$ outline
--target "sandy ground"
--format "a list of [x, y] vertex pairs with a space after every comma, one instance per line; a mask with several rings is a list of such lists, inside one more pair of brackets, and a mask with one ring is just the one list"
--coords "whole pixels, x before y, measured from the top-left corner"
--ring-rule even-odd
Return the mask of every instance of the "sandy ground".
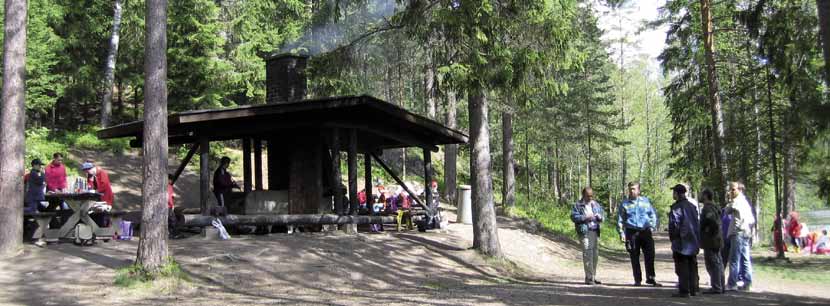
[[[81, 248], [70, 243], [50, 244], [42, 249], [28, 244], [19, 256], [0, 260], [0, 305], [270, 305], [279, 304], [302, 305], [602, 305], [788, 305], [830, 305], [830, 290], [819, 285], [779, 279], [767, 279], [757, 274], [753, 293], [734, 293], [722, 296], [700, 296], [686, 300], [670, 299], [675, 281], [668, 243], [664, 234], [657, 235], [657, 280], [666, 284], [663, 288], [633, 287], [627, 254], [613, 250], [603, 250], [598, 276], [604, 286], [584, 286], [580, 247], [574, 241], [541, 231], [539, 225], [531, 221], [499, 217], [499, 233], [502, 249], [518, 269], [484, 260], [472, 250], [472, 226], [452, 223], [443, 231], [346, 235], [339, 232], [321, 233], [274, 234], [265, 236], [236, 236], [230, 241], [209, 241], [197, 236], [170, 242], [170, 251], [191, 280], [170, 290], [126, 289], [113, 286], [116, 269], [130, 265], [135, 258], [138, 241], [114, 241]], [[110, 170], [116, 194], [116, 204], [132, 210], [141, 198], [137, 191], [140, 157], [133, 153], [122, 156], [100, 154], [94, 157], [99, 164]], [[188, 203], [199, 195], [182, 192], [196, 185], [198, 179], [194, 173], [186, 171], [177, 192]], [[708, 279], [700, 259], [701, 286], [706, 288]], [[453, 209], [448, 207], [444, 215], [454, 222]]]
[[[599, 275], [606, 285], [588, 286], [580, 284], [583, 277], [578, 246], [572, 241], [539, 231], [535, 223], [500, 217], [500, 240], [507, 257], [520, 267], [519, 272], [507, 273], [504, 268], [495, 268], [471, 250], [471, 225], [453, 224], [445, 231], [424, 233], [415, 232], [347, 235], [338, 232], [324, 233], [273, 234], [266, 236], [238, 236], [229, 241], [207, 241], [197, 236], [171, 242], [170, 250], [191, 279], [189, 283], [164, 294], [150, 290], [116, 288], [113, 284], [116, 269], [130, 264], [135, 257], [137, 241], [120, 241], [80, 247], [68, 243], [52, 244], [44, 248], [27, 245], [22, 256], [0, 260], [0, 305], [83, 305], [98, 304], [121, 305], [270, 305], [274, 304], [331, 305], [387, 304], [394, 305], [650, 305], [830, 305], [830, 292], [824, 288], [801, 283], [758, 278], [753, 293], [734, 293], [723, 296], [700, 296], [686, 300], [670, 299], [675, 279], [669, 258], [668, 243], [661, 235], [658, 239], [657, 279], [665, 284], [664, 288], [632, 287], [628, 258], [610, 250], [604, 250]], [[701, 274], [704, 288], [708, 277]], [[454, 221], [450, 210], [446, 215]]]

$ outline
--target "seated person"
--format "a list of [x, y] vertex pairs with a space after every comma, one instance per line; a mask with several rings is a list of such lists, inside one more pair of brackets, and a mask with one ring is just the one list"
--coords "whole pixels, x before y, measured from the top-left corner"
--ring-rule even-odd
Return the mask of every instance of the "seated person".
[[827, 229], [826, 229], [822, 231], [822, 234], [818, 239], [816, 243], [816, 253], [819, 254], [826, 254], [830, 255], [830, 237], [828, 237], [828, 233]]

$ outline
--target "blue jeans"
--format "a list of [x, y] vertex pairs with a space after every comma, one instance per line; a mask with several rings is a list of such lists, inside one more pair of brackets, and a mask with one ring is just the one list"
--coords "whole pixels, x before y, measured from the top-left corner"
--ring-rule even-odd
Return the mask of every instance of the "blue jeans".
[[730, 238], [729, 276], [727, 286], [729, 288], [735, 288], [739, 280], [744, 280], [744, 286], [750, 285], [752, 282], [752, 269], [750, 249], [750, 238], [739, 235], [735, 235]]

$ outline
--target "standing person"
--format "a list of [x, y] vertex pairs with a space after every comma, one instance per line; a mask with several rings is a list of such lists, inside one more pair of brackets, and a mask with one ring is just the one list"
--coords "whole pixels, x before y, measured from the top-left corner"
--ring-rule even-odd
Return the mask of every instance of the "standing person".
[[90, 161], [87, 161], [82, 164], [81, 168], [87, 175], [87, 184], [88, 188], [102, 194], [101, 201], [106, 203], [110, 206], [112, 206], [114, 201], [114, 195], [111, 188], [111, 183], [107, 171], [100, 167], [96, 166]]
[[802, 225], [799, 221], [799, 214], [794, 211], [789, 214], [789, 220], [787, 224], [787, 232], [790, 237], [792, 245], [794, 246], [794, 252], [799, 254], [800, 250], [800, 245], [799, 238]]
[[714, 195], [713, 191], [707, 188], [702, 191], [702, 199], [703, 203], [702, 214], [700, 217], [700, 237], [701, 247], [704, 251], [705, 266], [710, 278], [711, 289], [702, 293], [706, 294], [720, 294], [724, 293], [725, 285], [724, 268], [721, 253], [723, 246], [723, 236], [721, 230], [721, 210], [719, 206], [714, 203]]
[[[740, 290], [745, 291], [751, 291], [752, 277], [752, 269], [750, 247], [750, 241], [752, 237], [751, 229], [755, 221], [751, 208], [744, 194], [743, 185], [738, 182], [730, 182], [729, 194], [733, 200], [728, 207], [732, 215], [733, 219], [729, 231], [730, 250], [729, 263], [729, 276], [726, 291]], [[743, 286], [738, 287], [738, 280], [743, 280]]]
[[31, 166], [32, 168], [30, 172], [26, 177], [26, 195], [25, 193], [26, 206], [24, 210], [27, 213], [37, 213], [41, 202], [45, 200], [45, 175], [42, 169], [43, 164], [40, 159], [37, 158], [31, 161]]
[[583, 263], [585, 274], [585, 282], [587, 285], [602, 284], [596, 277], [596, 269], [598, 261], [598, 248], [597, 241], [600, 234], [600, 225], [603, 220], [603, 209], [601, 205], [593, 199], [593, 191], [591, 187], [585, 187], [582, 191], [582, 198], [574, 204], [571, 215], [571, 219], [575, 224], [576, 229], [583, 247]]
[[179, 234], [177, 228], [177, 217], [174, 210], [175, 195], [173, 178], [174, 178], [172, 174], [168, 174], [167, 194], [168, 198], [168, 234], [170, 239], [179, 239]]
[[618, 209], [618, 230], [621, 236], [621, 240], [625, 241], [626, 249], [629, 253], [635, 282], [634, 286], [641, 286], [642, 275], [639, 258], [641, 251], [644, 255], [644, 261], [646, 272], [646, 283], [656, 287], [663, 286], [655, 280], [655, 273], [654, 264], [655, 254], [654, 241], [652, 235], [653, 230], [657, 223], [657, 214], [648, 197], [640, 196], [640, 185], [636, 182], [630, 182], [628, 185], [629, 196], [621, 202]]
[[66, 170], [64, 164], [61, 162], [63, 157], [62, 153], [54, 153], [52, 162], [48, 165], [45, 170], [46, 182], [46, 190], [53, 192], [63, 192], [67, 189]]
[[[96, 192], [102, 194], [101, 201], [112, 207], [114, 200], [114, 196], [112, 191], [109, 177], [107, 172], [103, 169], [94, 165], [91, 161], [88, 160], [82, 164], [81, 169], [87, 173], [87, 183], [88, 189], [94, 190]], [[103, 213], [94, 213], [89, 216], [100, 226], [105, 227], [110, 226], [110, 218], [109, 214]]]
[[230, 158], [224, 155], [220, 160], [220, 165], [214, 173], [213, 183], [214, 187], [214, 194], [217, 200], [218, 206], [224, 207], [228, 200], [233, 188], [239, 188], [239, 186], [233, 179], [231, 175], [227, 170], [230, 164]]
[[700, 241], [699, 237], [700, 233], [699, 218], [697, 208], [692, 203], [687, 200], [686, 195], [687, 191], [685, 185], [679, 184], [672, 188], [675, 202], [671, 207], [669, 214], [669, 237], [671, 241], [671, 246], [673, 258], [675, 265], [675, 271], [678, 276], [678, 292], [672, 295], [672, 297], [687, 297], [696, 295], [698, 284], [698, 274], [697, 261], [696, 257], [699, 252], [700, 246]]
[[721, 250], [721, 257], [722, 261], [725, 265], [728, 264], [730, 257], [730, 253], [731, 247], [730, 243], [729, 236], [730, 227], [733, 221], [732, 215], [727, 203], [724, 203], [721, 209], [721, 231], [723, 239], [723, 247]]

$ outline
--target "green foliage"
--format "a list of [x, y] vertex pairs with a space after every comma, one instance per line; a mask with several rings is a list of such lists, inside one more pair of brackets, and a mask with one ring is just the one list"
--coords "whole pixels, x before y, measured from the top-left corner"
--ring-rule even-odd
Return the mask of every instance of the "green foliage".
[[[535, 199], [527, 200], [527, 196], [518, 196], [514, 213], [518, 216], [533, 219], [539, 221], [545, 229], [553, 233], [576, 240], [578, 239], [574, 223], [571, 220], [572, 203], [557, 203], [557, 200], [552, 198]], [[607, 206], [605, 206], [606, 217], [601, 226], [600, 244], [606, 248], [615, 249], [621, 249], [622, 245], [619, 240], [619, 236], [616, 231], [616, 216], [609, 215]]]
[[61, 153], [66, 154], [68, 147], [66, 143], [49, 136], [49, 130], [44, 127], [26, 130], [25, 159], [27, 170], [31, 160], [38, 158], [42, 160], [45, 163], [51, 160], [54, 153]]

